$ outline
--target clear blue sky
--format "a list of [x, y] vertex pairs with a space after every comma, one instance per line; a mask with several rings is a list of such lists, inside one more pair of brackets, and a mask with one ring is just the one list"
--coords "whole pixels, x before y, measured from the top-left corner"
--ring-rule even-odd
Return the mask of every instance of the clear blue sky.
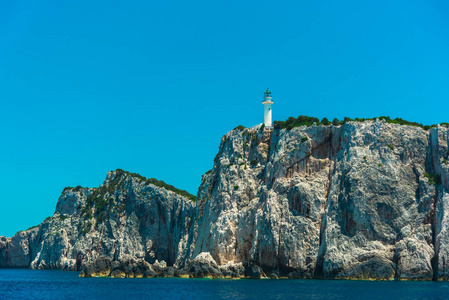
[[449, 2], [445, 0], [359, 1], [96, 1], [89, 0], [41, 1], [6, 0], [0, 2], [0, 169], [0, 235], [11, 236], [17, 231], [37, 224], [53, 213], [58, 197], [65, 186], [81, 186], [95, 187], [102, 183], [108, 171], [118, 168], [160, 179], [195, 194], [204, 173], [211, 168], [222, 135], [240, 124], [249, 126], [263, 122], [262, 95], [268, 86], [273, 94], [273, 119], [281, 120], [302, 114], [321, 118], [368, 117], [387, 115], [428, 124], [449, 121]]

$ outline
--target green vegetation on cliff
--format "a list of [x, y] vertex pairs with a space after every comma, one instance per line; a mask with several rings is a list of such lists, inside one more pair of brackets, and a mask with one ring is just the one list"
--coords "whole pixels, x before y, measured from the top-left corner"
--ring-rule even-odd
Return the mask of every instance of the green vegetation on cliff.
[[63, 191], [64, 192], [68, 190], [70, 190], [74, 192], [77, 192], [83, 190], [81, 189], [85, 189], [86, 188], [79, 185], [75, 187], [65, 187]]
[[196, 197], [193, 195], [184, 190], [179, 189], [175, 187], [172, 185], [168, 184], [161, 180], [158, 180], [154, 178], [148, 178], [148, 179], [141, 175], [136, 173], [132, 173], [125, 171], [121, 169], [117, 169], [116, 171], [118, 178], [122, 174], [127, 174], [132, 177], [140, 179], [140, 180], [145, 182], [145, 184], [152, 184], [156, 186], [164, 188], [177, 194], [187, 198], [193, 201], [196, 201]]
[[441, 183], [441, 177], [439, 175], [435, 174], [424, 173], [423, 175], [428, 179], [430, 184], [435, 185], [440, 185]]
[[[323, 118], [320, 122], [319, 118], [301, 115], [296, 118], [290, 117], [285, 121], [274, 121], [273, 124], [275, 129], [285, 129], [290, 130], [293, 128], [301, 126], [311, 126], [315, 123], [317, 125], [330, 125], [331, 123], [327, 118]], [[429, 129], [437, 126], [435, 124], [429, 125], [424, 125], [420, 123], [408, 121], [401, 118], [397, 118], [393, 119], [388, 116], [381, 116], [377, 118], [358, 118], [352, 119], [345, 116], [343, 120], [339, 120], [335, 117], [332, 122], [332, 125], [341, 125], [347, 122], [353, 121], [358, 122], [363, 122], [367, 120], [373, 120], [377, 119], [384, 120], [388, 123], [403, 125], [414, 126], [419, 127], [425, 130], [429, 130]], [[449, 123], [443, 121], [440, 125], [444, 126], [449, 127]]]

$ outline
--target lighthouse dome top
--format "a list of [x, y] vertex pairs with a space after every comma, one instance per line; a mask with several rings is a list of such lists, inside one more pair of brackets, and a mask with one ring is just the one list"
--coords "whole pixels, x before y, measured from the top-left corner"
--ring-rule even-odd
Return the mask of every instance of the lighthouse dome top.
[[267, 89], [264, 93], [263, 102], [261, 103], [272, 103], [272, 97], [271, 93], [268, 88]]
[[268, 88], [267, 89], [264, 93], [264, 98], [269, 97], [271, 97], [271, 93]]

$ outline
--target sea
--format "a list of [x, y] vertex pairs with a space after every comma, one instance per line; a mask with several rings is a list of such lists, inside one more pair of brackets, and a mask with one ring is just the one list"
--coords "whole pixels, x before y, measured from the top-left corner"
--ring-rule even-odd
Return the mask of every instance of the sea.
[[280, 279], [276, 280], [266, 279], [257, 280], [245, 279], [236, 280], [226, 279], [193, 279], [171, 278], [116, 279], [108, 278], [78, 278], [78, 272], [72, 272], [48, 270], [8, 269], [0, 269], [0, 299], [136, 299], [193, 299], [197, 300], [208, 299], [214, 300], [223, 299], [368, 299], [449, 299], [449, 282], [377, 281], [321, 280], [294, 280]]

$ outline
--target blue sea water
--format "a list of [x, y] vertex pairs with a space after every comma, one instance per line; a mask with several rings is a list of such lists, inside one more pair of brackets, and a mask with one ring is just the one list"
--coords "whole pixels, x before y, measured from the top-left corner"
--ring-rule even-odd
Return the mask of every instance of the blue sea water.
[[193, 299], [197, 300], [208, 299], [332, 299], [449, 299], [449, 282], [401, 282], [395, 281], [385, 282], [363, 281], [328, 280], [222, 280], [167, 278], [139, 279], [79, 278], [77, 272], [16, 269], [0, 269], [0, 299], [133, 299], [137, 298], [146, 299]]

